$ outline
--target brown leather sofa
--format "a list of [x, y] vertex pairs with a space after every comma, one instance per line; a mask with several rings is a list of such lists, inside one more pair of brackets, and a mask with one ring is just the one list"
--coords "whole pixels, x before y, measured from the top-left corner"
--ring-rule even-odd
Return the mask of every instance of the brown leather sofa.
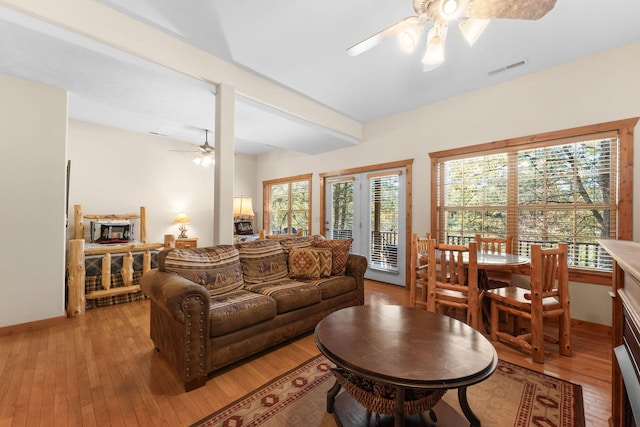
[[230, 364], [314, 329], [320, 320], [335, 310], [364, 303], [364, 276], [367, 266], [366, 258], [348, 253], [349, 241], [326, 240], [316, 237], [299, 237], [282, 240], [258, 240], [234, 246], [222, 245], [207, 248], [162, 250], [158, 256], [158, 268], [147, 272], [141, 279], [141, 289], [151, 299], [150, 318], [150, 334], [156, 348], [168, 362], [189, 391], [204, 385], [210, 373]]

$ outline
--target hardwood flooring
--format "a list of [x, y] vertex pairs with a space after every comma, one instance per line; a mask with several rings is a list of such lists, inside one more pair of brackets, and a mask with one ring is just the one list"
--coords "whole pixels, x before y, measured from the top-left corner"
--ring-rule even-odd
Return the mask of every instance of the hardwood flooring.
[[[89, 310], [84, 316], [44, 329], [0, 337], [0, 426], [188, 426], [319, 353], [310, 334], [217, 373], [201, 388], [185, 394], [176, 376], [169, 371], [162, 358], [153, 348], [149, 335], [149, 300]], [[555, 347], [548, 345], [545, 365], [535, 364], [526, 354], [500, 343], [495, 344], [501, 359], [582, 385], [587, 426], [607, 427], [611, 411], [611, 340], [607, 329], [578, 324], [573, 330], [574, 357], [560, 357]], [[365, 295], [366, 304], [408, 304], [408, 292], [399, 287], [367, 281]]]

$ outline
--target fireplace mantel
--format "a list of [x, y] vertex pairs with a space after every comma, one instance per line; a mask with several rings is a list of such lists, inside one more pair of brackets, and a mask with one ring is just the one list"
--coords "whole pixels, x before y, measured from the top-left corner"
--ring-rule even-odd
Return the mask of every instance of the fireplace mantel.
[[612, 426], [635, 426], [640, 420], [640, 342], [640, 242], [608, 240], [597, 241], [614, 259], [612, 287], [613, 305], [613, 325], [612, 341], [614, 352], [612, 359]]

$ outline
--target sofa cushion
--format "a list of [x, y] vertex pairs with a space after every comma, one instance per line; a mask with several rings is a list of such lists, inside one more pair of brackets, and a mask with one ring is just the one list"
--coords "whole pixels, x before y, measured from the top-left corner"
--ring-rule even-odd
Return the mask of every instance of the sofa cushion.
[[212, 297], [210, 305], [210, 334], [212, 337], [219, 336], [242, 329], [249, 326], [271, 319], [276, 316], [277, 310], [277, 306], [276, 301], [272, 298], [261, 294], [241, 289]]
[[320, 268], [319, 251], [309, 248], [296, 248], [289, 251], [288, 262], [289, 278], [312, 279], [320, 279]]
[[336, 296], [350, 292], [356, 289], [356, 281], [354, 277], [348, 276], [330, 276], [332, 277], [318, 279], [304, 280], [307, 283], [317, 287], [322, 291], [322, 299], [324, 300], [332, 298]]
[[246, 284], [253, 284], [272, 281], [286, 278], [288, 273], [287, 256], [277, 240], [256, 240], [254, 241], [241, 243], [239, 247], [240, 259], [240, 263]]
[[319, 240], [315, 243], [315, 247], [332, 249], [332, 268], [331, 275], [344, 275], [346, 270], [346, 266], [351, 244], [354, 239], [337, 239], [333, 240]]
[[313, 285], [299, 281], [288, 279], [271, 282], [265, 282], [257, 284], [245, 284], [245, 288], [251, 291], [272, 297], [277, 303], [277, 313], [280, 314], [321, 302], [322, 298], [322, 293], [320, 289]]
[[212, 296], [228, 292], [243, 286], [243, 276], [239, 260], [239, 254], [237, 249], [230, 245], [220, 245], [212, 247], [185, 249], [170, 249], [161, 251], [158, 255], [158, 270], [179, 275], [205, 287]]

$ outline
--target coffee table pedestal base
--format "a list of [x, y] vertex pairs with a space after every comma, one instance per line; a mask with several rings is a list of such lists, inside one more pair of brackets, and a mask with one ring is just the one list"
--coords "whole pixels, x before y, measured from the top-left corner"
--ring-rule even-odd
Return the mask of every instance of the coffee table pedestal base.
[[[356, 401], [346, 392], [342, 392], [335, 398], [334, 405], [334, 415], [337, 422], [340, 427], [376, 427], [376, 418], [373, 413], [368, 421], [366, 417], [367, 410]], [[412, 427], [435, 427], [439, 426], [452, 427], [469, 427], [469, 421], [443, 401], [440, 402], [432, 408], [437, 417], [437, 423], [433, 423], [430, 418], [428, 411], [421, 415], [417, 414], [409, 417], [405, 417], [405, 426]], [[388, 415], [380, 415], [380, 427], [390, 427], [394, 426], [394, 418]]]

